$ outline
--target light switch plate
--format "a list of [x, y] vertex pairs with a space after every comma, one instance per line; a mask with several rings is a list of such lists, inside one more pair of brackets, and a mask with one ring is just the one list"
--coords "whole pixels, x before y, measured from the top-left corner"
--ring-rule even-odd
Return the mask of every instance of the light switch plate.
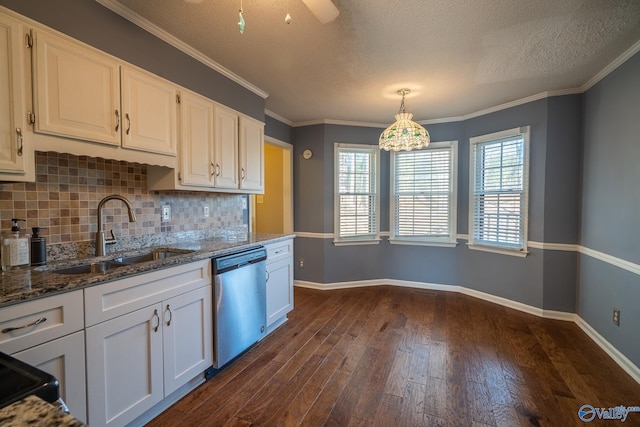
[[171, 219], [171, 209], [170, 205], [163, 205], [162, 208], [162, 220], [163, 222], [170, 221]]

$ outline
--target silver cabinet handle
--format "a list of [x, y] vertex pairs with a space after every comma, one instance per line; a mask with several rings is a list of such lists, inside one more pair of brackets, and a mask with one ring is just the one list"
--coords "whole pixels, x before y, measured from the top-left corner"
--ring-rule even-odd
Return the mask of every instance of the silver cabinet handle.
[[246, 177], [245, 169], [243, 167], [241, 170], [241, 178], [243, 181]]
[[130, 131], [131, 126], [131, 122], [130, 117], [128, 113], [126, 113], [125, 116], [127, 120], [128, 126], [127, 124], [126, 134], [128, 135]]
[[18, 127], [16, 128], [17, 146], [17, 155], [22, 157], [23, 153], [23, 138], [22, 129]]
[[169, 327], [172, 320], [172, 312], [170, 308], [169, 304], [167, 304], [166, 308], [166, 312], [167, 310], [169, 314], [169, 319], [166, 324], [168, 325]]
[[212, 168], [211, 177], [216, 176], [216, 166], [212, 161], [211, 163]]
[[120, 124], [120, 117], [119, 112], [116, 108], [115, 112], [116, 120], [115, 132], [118, 132]]
[[45, 317], [41, 317], [33, 322], [22, 326], [5, 328], [1, 332], [4, 334], [9, 333], [13, 331], [27, 328], [35, 326], [45, 322], [47, 320]]
[[221, 170], [219, 164], [216, 164], [216, 175], [217, 177], [220, 176], [220, 172]]
[[266, 271], [266, 281], [268, 282], [270, 278], [270, 274], [269, 271]]
[[152, 317], [156, 318], [157, 322], [156, 326], [153, 326], [154, 332], [157, 332], [160, 325], [160, 317], [157, 309], [155, 309]]

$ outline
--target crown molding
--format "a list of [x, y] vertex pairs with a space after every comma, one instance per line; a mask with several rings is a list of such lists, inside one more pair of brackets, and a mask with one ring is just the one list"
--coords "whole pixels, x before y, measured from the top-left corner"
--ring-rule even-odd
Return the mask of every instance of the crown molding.
[[640, 40], [639, 40], [626, 51], [607, 66], [583, 85], [582, 88], [583, 92], [585, 92], [596, 84], [614, 71], [634, 55], [640, 51]]
[[265, 99], [269, 96], [268, 93], [262, 90], [216, 62], [204, 54], [137, 14], [128, 8], [113, 0], [94, 0], [98, 3], [127, 20], [150, 33], [200, 62], [257, 95]]
[[295, 123], [280, 115], [268, 109], [265, 109], [265, 115], [270, 117], [283, 123], [291, 127], [294, 127]]

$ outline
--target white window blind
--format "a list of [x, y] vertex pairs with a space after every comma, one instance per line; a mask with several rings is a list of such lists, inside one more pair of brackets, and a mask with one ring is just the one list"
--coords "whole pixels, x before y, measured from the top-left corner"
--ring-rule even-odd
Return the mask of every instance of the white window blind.
[[430, 242], [455, 242], [456, 170], [456, 142], [445, 142], [443, 143], [431, 143], [428, 149], [392, 153], [392, 239]]
[[379, 202], [378, 187], [378, 171], [379, 167], [377, 146], [358, 146], [343, 144], [336, 144], [336, 181], [335, 220], [336, 228], [335, 241], [362, 240], [378, 240], [378, 206]]
[[497, 246], [507, 249], [526, 250], [527, 213], [528, 205], [528, 143], [529, 127], [484, 136], [471, 139], [472, 154], [471, 169], [471, 243], [492, 246]]

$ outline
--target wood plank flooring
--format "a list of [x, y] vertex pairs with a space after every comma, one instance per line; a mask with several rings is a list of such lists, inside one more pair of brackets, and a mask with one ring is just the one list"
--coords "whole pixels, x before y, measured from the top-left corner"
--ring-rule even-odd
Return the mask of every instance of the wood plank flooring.
[[[295, 308], [286, 323], [217, 375], [185, 397], [151, 422], [151, 426], [553, 426], [585, 426], [576, 413], [583, 404], [604, 407], [640, 405], [640, 386], [618, 366], [573, 323], [543, 319], [461, 294], [384, 286], [343, 290], [319, 291], [295, 288]], [[595, 419], [589, 426], [612, 426], [621, 421]], [[640, 425], [640, 413], [630, 413], [625, 425]]]

